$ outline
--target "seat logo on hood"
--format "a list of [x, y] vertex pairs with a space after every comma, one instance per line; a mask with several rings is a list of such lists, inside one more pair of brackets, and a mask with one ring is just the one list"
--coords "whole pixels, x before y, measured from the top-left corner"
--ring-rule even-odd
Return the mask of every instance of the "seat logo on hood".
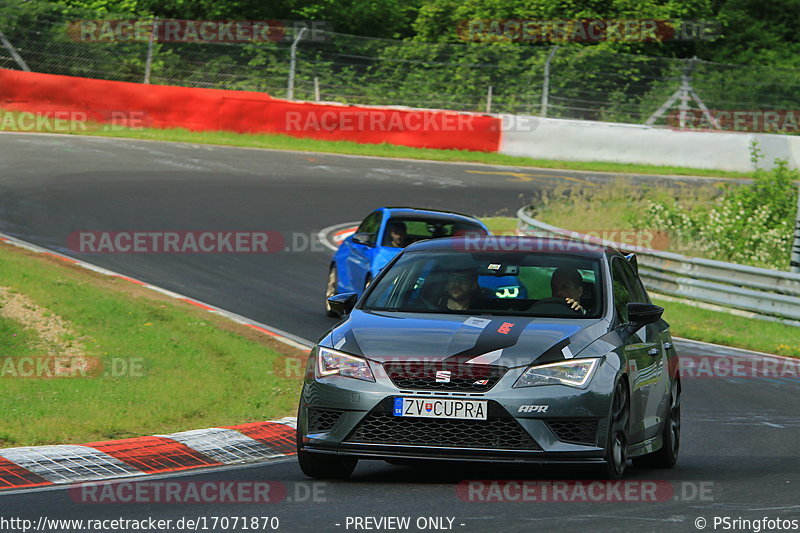
[[451, 379], [451, 371], [436, 371], [435, 381], [439, 383], [449, 383]]

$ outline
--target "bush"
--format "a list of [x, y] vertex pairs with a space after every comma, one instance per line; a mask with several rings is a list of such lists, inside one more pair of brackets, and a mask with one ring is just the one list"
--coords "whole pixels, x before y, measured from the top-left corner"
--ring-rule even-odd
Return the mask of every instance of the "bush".
[[[796, 213], [798, 192], [794, 183], [800, 176], [798, 172], [789, 168], [786, 161], [775, 160], [775, 167], [770, 170], [759, 169], [755, 172], [753, 181], [746, 185], [729, 185], [713, 204], [687, 209], [673, 200], [649, 201], [646, 209], [647, 223], [640, 221], [640, 225], [668, 231], [672, 239], [684, 244], [684, 249], [690, 248], [702, 251], [702, 255], [708, 258], [783, 270], [788, 269], [793, 235], [794, 220]], [[754, 162], [761, 158], [755, 145], [752, 151]]]

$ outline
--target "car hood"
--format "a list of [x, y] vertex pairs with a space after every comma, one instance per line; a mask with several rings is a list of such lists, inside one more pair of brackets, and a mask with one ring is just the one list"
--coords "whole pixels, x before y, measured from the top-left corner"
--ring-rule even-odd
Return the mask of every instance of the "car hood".
[[608, 323], [601, 319], [554, 319], [513, 316], [479, 316], [436, 314], [369, 312], [354, 310], [347, 320], [338, 325], [323, 339], [321, 344], [349, 353], [363, 356], [379, 362], [413, 360], [465, 362], [513, 367], [530, 365], [534, 361], [540, 364], [571, 358], [597, 338], [608, 332]]

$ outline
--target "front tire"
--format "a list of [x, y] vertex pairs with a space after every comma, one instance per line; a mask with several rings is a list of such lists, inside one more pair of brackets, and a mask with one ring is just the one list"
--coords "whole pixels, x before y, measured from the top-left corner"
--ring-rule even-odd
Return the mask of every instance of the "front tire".
[[680, 405], [681, 387], [679, 379], [675, 379], [672, 384], [670, 394], [670, 410], [662, 429], [662, 447], [657, 451], [638, 457], [633, 458], [633, 462], [636, 467], [664, 469], [673, 468], [677, 462], [680, 446], [680, 434], [681, 430], [680, 419]]
[[352, 474], [358, 462], [358, 458], [335, 456], [337, 455], [316, 454], [298, 450], [298, 460], [301, 470], [306, 476], [317, 479], [346, 479]]
[[629, 403], [629, 393], [626, 381], [621, 377], [615, 388], [609, 420], [609, 431], [606, 446], [605, 465], [600, 469], [601, 478], [615, 480], [623, 478], [628, 458], [627, 453], [630, 413]]
[[328, 317], [339, 317], [331, 308], [326, 298], [328, 298], [337, 294], [338, 288], [338, 277], [335, 263], [330, 267], [326, 289], [325, 311]]

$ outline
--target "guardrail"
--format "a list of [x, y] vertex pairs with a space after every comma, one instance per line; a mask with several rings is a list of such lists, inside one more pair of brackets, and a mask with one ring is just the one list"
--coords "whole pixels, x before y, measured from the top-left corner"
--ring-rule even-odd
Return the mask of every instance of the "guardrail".
[[636, 253], [641, 278], [649, 290], [672, 296], [709, 303], [725, 308], [749, 312], [755, 317], [800, 325], [800, 274], [766, 269], [694, 257], [609, 241], [550, 225], [532, 218], [527, 212], [531, 207], [523, 207], [517, 213], [519, 234], [533, 236], [560, 236], [610, 246], [626, 252]]

